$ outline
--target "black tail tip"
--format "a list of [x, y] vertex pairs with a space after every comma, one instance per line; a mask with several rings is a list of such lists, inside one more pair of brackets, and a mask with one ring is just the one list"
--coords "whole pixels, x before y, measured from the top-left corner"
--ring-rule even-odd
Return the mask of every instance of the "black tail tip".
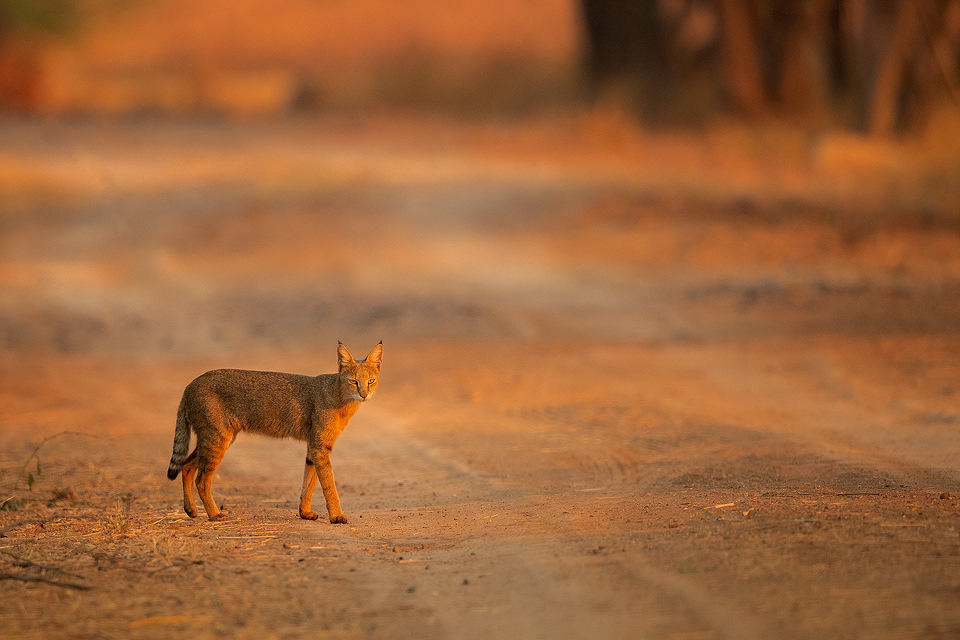
[[177, 470], [172, 467], [168, 469], [167, 474], [168, 479], [173, 480], [179, 475], [179, 470]]

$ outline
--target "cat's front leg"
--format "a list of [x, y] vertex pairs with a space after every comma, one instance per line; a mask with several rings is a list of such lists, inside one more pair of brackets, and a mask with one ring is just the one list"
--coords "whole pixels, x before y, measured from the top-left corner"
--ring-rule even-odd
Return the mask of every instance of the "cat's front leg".
[[[323, 444], [319, 449], [310, 451], [308, 457], [304, 475], [304, 483], [301, 495], [300, 516], [307, 519], [317, 519], [319, 515], [309, 509], [313, 490], [318, 479], [324, 496], [331, 524], [346, 524], [348, 520], [342, 511], [336, 486], [330, 458], [332, 447]], [[314, 473], [309, 473], [312, 465]]]

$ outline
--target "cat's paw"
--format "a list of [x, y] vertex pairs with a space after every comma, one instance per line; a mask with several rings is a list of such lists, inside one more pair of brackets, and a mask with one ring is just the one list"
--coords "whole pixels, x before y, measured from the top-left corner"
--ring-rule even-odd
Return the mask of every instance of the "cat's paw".
[[319, 518], [319, 514], [314, 511], [310, 511], [306, 512], [300, 511], [298, 516], [303, 519], [310, 520], [316, 520]]
[[333, 524], [347, 524], [348, 520], [346, 516], [341, 514], [337, 516], [331, 516], [329, 521]]
[[227, 520], [227, 516], [225, 513], [221, 512], [216, 514], [209, 516], [210, 521], [223, 521]]
[[185, 509], [185, 513], [191, 518], [195, 518], [197, 517], [197, 513], [196, 509]]

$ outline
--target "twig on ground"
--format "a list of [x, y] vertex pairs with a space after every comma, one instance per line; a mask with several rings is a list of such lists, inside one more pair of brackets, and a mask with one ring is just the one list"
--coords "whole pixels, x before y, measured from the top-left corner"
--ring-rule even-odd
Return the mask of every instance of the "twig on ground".
[[65, 435], [72, 435], [96, 438], [97, 436], [93, 434], [69, 430], [65, 430], [46, 437], [41, 440], [27, 458], [15, 482], [21, 477], [28, 477], [28, 468], [31, 461], [35, 458], [39, 460], [39, 450], [49, 441]]
[[10, 524], [0, 529], [0, 538], [6, 537], [6, 532], [24, 525], [29, 524], [38, 525], [42, 527], [49, 520], [43, 519], [33, 519], [21, 520]]
[[61, 568], [52, 566], [44, 565], [21, 557], [8, 551], [0, 550], [0, 553], [2, 553], [13, 558], [15, 566], [18, 566], [24, 568], [34, 567], [46, 571], [55, 572], [59, 574], [80, 579], [84, 579], [84, 576], [71, 573]]
[[17, 580], [25, 582], [38, 582], [60, 587], [78, 590], [89, 590], [93, 588], [91, 586], [66, 582], [62, 582], [44, 577], [45, 576], [25, 575], [6, 573], [0, 573], [0, 580]]

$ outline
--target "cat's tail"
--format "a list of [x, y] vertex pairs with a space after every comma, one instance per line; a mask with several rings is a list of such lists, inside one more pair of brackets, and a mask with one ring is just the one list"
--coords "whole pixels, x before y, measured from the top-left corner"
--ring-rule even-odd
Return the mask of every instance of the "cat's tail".
[[190, 427], [187, 421], [186, 400], [186, 393], [179, 404], [177, 413], [176, 424], [172, 455], [167, 473], [167, 477], [171, 480], [175, 479], [181, 471], [187, 458], [190, 441]]

